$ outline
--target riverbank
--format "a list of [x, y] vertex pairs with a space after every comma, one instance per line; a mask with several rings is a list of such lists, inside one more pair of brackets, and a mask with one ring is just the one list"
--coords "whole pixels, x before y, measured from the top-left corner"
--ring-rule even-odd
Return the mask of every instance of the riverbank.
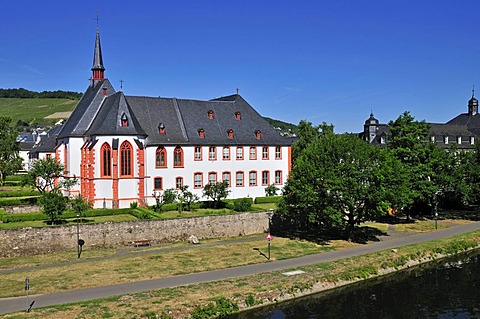
[[[381, 242], [338, 250], [300, 258], [238, 268], [230, 268], [216, 272], [233, 273], [224, 280], [215, 280], [214, 272], [203, 273], [174, 277], [172, 286], [164, 289], [156, 289], [154, 283], [142, 292], [34, 310], [32, 314], [8, 314], [4, 318], [37, 317], [62, 318], [68, 317], [82, 318], [99, 318], [111, 316], [117, 318], [132, 318], [133, 313], [138, 318], [183, 318], [197, 309], [202, 309], [217, 298], [223, 298], [231, 305], [244, 309], [291, 299], [399, 270], [417, 264], [477, 247], [480, 240], [480, 231], [474, 231], [467, 234], [457, 235], [444, 239], [437, 239], [443, 236], [450, 236], [460, 227], [455, 227], [447, 230], [392, 239]], [[256, 266], [270, 267], [273, 272], [266, 272], [265, 268], [258, 274], [234, 278], [241, 275], [245, 268], [252, 269]], [[197, 282], [205, 283], [175, 287], [183, 282], [183, 277], [198, 275]], [[411, 242], [428, 240], [428, 236], [438, 237], [432, 241], [410, 245]], [[343, 258], [338, 257], [349, 253], [357, 253], [352, 257]], [[41, 296], [37, 296], [37, 307], [41, 306]], [[297, 270], [296, 274], [286, 275], [287, 271]], [[79, 295], [82, 291], [74, 291], [75, 295]], [[116, 294], [122, 294], [117, 288]], [[69, 292], [62, 294], [67, 296]], [[24, 306], [25, 301], [21, 300]]]

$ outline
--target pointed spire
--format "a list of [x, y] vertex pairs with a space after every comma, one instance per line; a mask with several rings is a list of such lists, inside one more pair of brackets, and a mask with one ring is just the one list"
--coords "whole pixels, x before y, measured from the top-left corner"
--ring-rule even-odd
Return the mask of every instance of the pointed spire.
[[94, 58], [92, 70], [93, 74], [93, 81], [99, 81], [104, 79], [104, 71], [105, 69], [103, 65], [102, 50], [101, 52], [100, 36], [98, 26], [97, 27], [95, 44], [94, 53]]

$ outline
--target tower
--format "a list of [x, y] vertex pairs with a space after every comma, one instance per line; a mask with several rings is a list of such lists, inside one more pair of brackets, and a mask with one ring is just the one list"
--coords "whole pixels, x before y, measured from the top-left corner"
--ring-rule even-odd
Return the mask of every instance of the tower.
[[105, 69], [103, 65], [103, 61], [101, 48], [99, 30], [97, 26], [95, 45], [94, 52], [94, 59], [92, 69], [93, 75], [92, 73], [92, 78], [93, 82], [98, 81], [104, 80], [104, 73]]
[[474, 96], [474, 89], [472, 89], [472, 96], [470, 100], [468, 102], [468, 114], [469, 116], [473, 116], [477, 114], [478, 112], [478, 101]]

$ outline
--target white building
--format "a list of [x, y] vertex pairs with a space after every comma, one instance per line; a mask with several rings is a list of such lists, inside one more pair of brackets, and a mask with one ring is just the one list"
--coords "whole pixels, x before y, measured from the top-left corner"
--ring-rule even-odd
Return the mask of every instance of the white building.
[[64, 165], [69, 177], [79, 178], [79, 185], [73, 189], [73, 193], [79, 193], [94, 203], [94, 207], [128, 207], [131, 202], [137, 202], [141, 205], [151, 205], [155, 203], [153, 193], [188, 184], [190, 190], [201, 197], [203, 188], [209, 182], [228, 180], [230, 187], [230, 198], [265, 196], [265, 187], [275, 183], [280, 189], [287, 179], [291, 164], [291, 150], [292, 138], [283, 137], [238, 94], [205, 101], [170, 98], [127, 96], [121, 91], [117, 93], [105, 76], [99, 34], [97, 30], [92, 71], [93, 75], [89, 86], [70, 117], [56, 135], [54, 150], [55, 157]]

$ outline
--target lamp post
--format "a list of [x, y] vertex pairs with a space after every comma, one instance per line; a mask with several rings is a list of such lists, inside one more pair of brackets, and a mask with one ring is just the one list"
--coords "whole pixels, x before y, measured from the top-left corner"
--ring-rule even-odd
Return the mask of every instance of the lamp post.
[[441, 192], [441, 190], [437, 190], [435, 193], [435, 209], [434, 213], [435, 223], [435, 229], [438, 229], [437, 225], [438, 217], [438, 196]]
[[273, 209], [269, 209], [268, 213], [267, 211], [268, 221], [268, 231], [266, 239], [268, 244], [268, 258], [266, 259], [270, 260], [271, 255], [270, 251], [271, 245], [271, 240], [272, 238], [270, 232], [271, 228], [271, 222], [273, 215], [274, 214]]

